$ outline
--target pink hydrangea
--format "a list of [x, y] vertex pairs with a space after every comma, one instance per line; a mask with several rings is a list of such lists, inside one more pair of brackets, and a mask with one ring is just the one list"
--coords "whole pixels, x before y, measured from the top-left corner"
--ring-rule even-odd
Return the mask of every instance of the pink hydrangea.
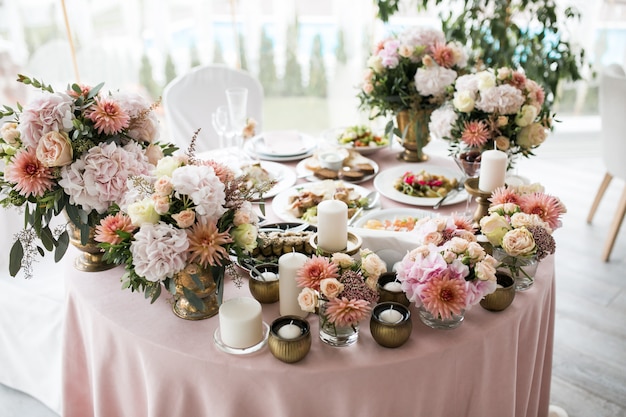
[[227, 211], [224, 205], [226, 203], [225, 186], [216, 175], [213, 167], [202, 165], [188, 165], [177, 168], [172, 174], [171, 182], [174, 188], [176, 198], [179, 198], [183, 195], [188, 196], [196, 206], [196, 212], [198, 216], [216, 220]]
[[73, 103], [72, 99], [68, 94], [59, 92], [55, 93], [44, 92], [41, 96], [35, 99], [25, 106], [20, 116], [19, 128], [21, 136], [22, 143], [29, 147], [36, 148], [41, 137], [46, 133], [53, 131], [61, 131], [68, 132], [72, 129], [73, 111]]

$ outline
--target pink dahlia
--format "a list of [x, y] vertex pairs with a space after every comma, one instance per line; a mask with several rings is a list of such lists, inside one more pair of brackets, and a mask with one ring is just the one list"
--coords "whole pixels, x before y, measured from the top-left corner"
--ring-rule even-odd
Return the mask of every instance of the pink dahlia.
[[123, 239], [116, 233], [119, 231], [129, 233], [133, 232], [136, 228], [132, 223], [130, 218], [121, 212], [119, 212], [115, 215], [110, 215], [101, 220], [100, 225], [96, 226], [95, 240], [99, 242], [108, 243], [115, 245], [121, 243]]
[[339, 277], [339, 273], [337, 265], [331, 262], [328, 258], [321, 256], [313, 255], [312, 258], [308, 259], [298, 273], [296, 280], [300, 287], [308, 287], [315, 290], [320, 290], [320, 283], [322, 279], [331, 278], [337, 279]]
[[472, 219], [471, 219], [467, 217], [454, 214], [451, 217], [457, 230], [460, 230], [473, 231]]
[[235, 177], [234, 171], [225, 165], [214, 160], [207, 160], [202, 162], [203, 165], [209, 166], [213, 168], [215, 172], [215, 174], [223, 184], [227, 184], [233, 181]]
[[520, 197], [520, 207], [523, 212], [529, 214], [536, 214], [552, 228], [553, 230], [559, 228], [562, 224], [560, 219], [561, 215], [566, 212], [566, 208], [558, 198], [544, 193], [530, 193]]
[[356, 324], [367, 317], [371, 310], [370, 303], [364, 300], [350, 300], [345, 297], [337, 297], [332, 300], [328, 301], [326, 307], [326, 314], [330, 322], [338, 326], [347, 326]]
[[443, 67], [450, 68], [455, 65], [455, 58], [453, 49], [444, 44], [438, 43], [431, 47], [431, 54], [433, 58], [437, 64]]
[[421, 291], [421, 299], [424, 306], [433, 316], [448, 319], [455, 315], [460, 315], [462, 310], [466, 307], [467, 292], [464, 278], [453, 277], [447, 270], [442, 273], [432, 277], [430, 280], [425, 282]]
[[93, 123], [99, 134], [113, 135], [121, 132], [121, 131], [129, 126], [130, 117], [121, 107], [116, 101], [107, 98], [95, 100], [94, 108], [89, 113], [87, 116]]
[[232, 243], [232, 239], [228, 232], [219, 232], [216, 223], [212, 221], [204, 223], [197, 223], [192, 226], [187, 231], [189, 242], [189, 254], [190, 252], [189, 262], [196, 262], [203, 266], [212, 265], [210, 266], [222, 265], [222, 260], [228, 258], [228, 253], [224, 245]]
[[35, 149], [31, 147], [31, 150], [22, 150], [16, 154], [10, 164], [6, 166], [5, 178], [7, 181], [16, 184], [15, 188], [22, 196], [27, 197], [31, 196], [40, 197], [53, 188], [54, 185], [53, 176], [49, 168], [43, 165], [36, 157]]
[[496, 205], [508, 203], [512, 203], [518, 205], [520, 204], [520, 197], [515, 190], [515, 189], [504, 186], [498, 188], [494, 190], [490, 199], [492, 205]]
[[480, 147], [484, 145], [488, 140], [490, 136], [490, 132], [487, 124], [484, 121], [480, 120], [478, 121], [473, 121], [465, 122], [463, 131], [461, 136], [461, 140], [467, 145], [471, 147]]

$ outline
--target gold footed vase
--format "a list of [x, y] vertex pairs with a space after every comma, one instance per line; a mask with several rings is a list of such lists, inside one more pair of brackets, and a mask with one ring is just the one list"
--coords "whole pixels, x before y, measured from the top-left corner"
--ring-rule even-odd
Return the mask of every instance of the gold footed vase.
[[424, 153], [423, 149], [430, 141], [430, 134], [428, 126], [430, 119], [433, 110], [427, 109], [422, 109], [418, 110], [408, 110], [400, 111], [396, 116], [396, 120], [398, 128], [401, 133], [400, 141], [405, 150], [398, 155], [398, 159], [408, 162], [423, 162], [428, 160], [429, 156]]
[[77, 270], [85, 272], [98, 272], [108, 270], [118, 266], [115, 264], [106, 262], [103, 258], [104, 254], [103, 250], [98, 246], [98, 242], [95, 239], [95, 226], [91, 226], [86, 244], [82, 244], [81, 237], [81, 230], [72, 221], [68, 221], [68, 231], [70, 239], [70, 243], [80, 251], [83, 252], [74, 260], [74, 266]]
[[187, 266], [184, 270], [174, 275], [175, 287], [176, 285], [175, 301], [172, 308], [175, 315], [186, 320], [200, 320], [209, 318], [217, 314], [219, 310], [219, 303], [217, 295], [217, 286], [210, 268], [202, 268], [197, 265], [193, 264]]

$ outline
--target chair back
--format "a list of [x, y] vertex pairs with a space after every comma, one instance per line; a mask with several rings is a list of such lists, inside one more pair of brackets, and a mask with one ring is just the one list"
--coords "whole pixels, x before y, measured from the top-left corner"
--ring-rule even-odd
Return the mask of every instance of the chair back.
[[602, 127], [602, 152], [603, 158], [607, 171], [613, 176], [626, 180], [626, 74], [621, 66], [617, 64], [611, 64], [604, 69], [601, 74], [600, 85], [600, 100], [599, 104]]
[[194, 68], [188, 72], [177, 77], [166, 86], [163, 93], [163, 105], [170, 137], [163, 139], [177, 144], [183, 151], [187, 148], [195, 131], [201, 129], [196, 144], [196, 151], [201, 152], [219, 148], [219, 138], [212, 125], [212, 113], [221, 105], [227, 105], [225, 89], [236, 87], [244, 87], [248, 89], [248, 117], [255, 119], [257, 123], [256, 131], [261, 132], [263, 111], [262, 107], [264, 94], [261, 83], [249, 73], [222, 65], [207, 65]]

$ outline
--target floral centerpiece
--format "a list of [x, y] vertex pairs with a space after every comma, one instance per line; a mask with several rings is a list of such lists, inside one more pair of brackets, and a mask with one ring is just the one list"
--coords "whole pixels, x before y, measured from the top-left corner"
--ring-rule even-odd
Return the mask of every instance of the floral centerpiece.
[[[96, 239], [105, 251], [105, 258], [111, 262], [125, 265], [126, 272], [122, 279], [124, 288], [142, 292], [154, 302], [160, 295], [162, 285], [177, 296], [178, 313], [192, 316], [196, 313], [205, 317], [215, 314], [221, 300], [225, 268], [231, 264], [230, 254], [242, 258], [250, 254], [257, 244], [258, 219], [249, 200], [251, 195], [261, 195], [273, 186], [272, 182], [258, 183], [249, 188], [246, 176], [236, 176], [231, 169], [215, 161], [201, 161], [189, 156], [166, 156], [159, 161], [152, 175], [130, 178], [128, 191], [118, 212], [105, 217], [97, 228]], [[207, 283], [200, 279], [202, 275], [207, 276]]]
[[153, 111], [156, 106], [136, 93], [115, 92], [103, 93], [101, 84], [94, 87], [73, 84], [65, 91], [55, 92], [51, 87], [21, 74], [17, 81], [40, 89], [41, 93], [25, 106], [17, 105], [16, 109], [6, 106], [0, 113], [0, 117], [14, 118], [1, 127], [0, 154], [5, 164], [4, 172], [0, 174], [0, 185], [2, 193], [1, 205], [24, 208], [26, 227], [17, 237], [10, 254], [10, 272], [13, 277], [23, 267], [27, 278], [32, 276], [32, 262], [36, 260], [36, 254], [55, 250], [55, 260], [61, 259], [71, 238], [63, 225], [56, 228], [50, 224], [53, 217], [65, 212], [80, 242], [85, 246], [89, 238], [90, 229], [104, 216], [111, 205], [119, 202], [126, 190], [126, 179], [132, 176], [147, 174], [164, 154], [175, 151], [173, 145], [158, 145], [158, 120]]
[[314, 255], [306, 262], [298, 273], [297, 280], [299, 286], [303, 288], [298, 298], [299, 305], [304, 311], [313, 312], [319, 311], [320, 323], [320, 338], [325, 342], [336, 346], [352, 344], [358, 339], [358, 324], [370, 314], [372, 305], [378, 300], [377, 284], [379, 276], [386, 271], [386, 266], [379, 256], [367, 249], [361, 249], [359, 253], [359, 261], [344, 253], [335, 253], [330, 258]]
[[507, 186], [496, 189], [492, 195], [489, 215], [480, 219], [480, 229], [494, 247], [494, 256], [500, 262], [498, 266], [507, 267], [516, 281], [516, 287], [521, 290], [527, 289], [532, 285], [537, 262], [554, 253], [556, 248], [555, 240], [552, 235], [553, 231], [561, 226], [561, 217], [566, 211], [566, 207], [558, 198], [545, 193], [543, 188], [539, 183], [525, 186]]
[[552, 128], [552, 119], [544, 106], [545, 95], [541, 86], [520, 72], [507, 67], [486, 70], [458, 77], [455, 83], [453, 99], [432, 113], [430, 124], [430, 132], [435, 136], [449, 141], [451, 154], [457, 157], [460, 153], [475, 150], [481, 152], [486, 149], [498, 149], [507, 153], [511, 162], [512, 156], [520, 154], [526, 157], [533, 155], [533, 150], [545, 141], [548, 130]]
[[497, 285], [496, 274], [497, 261], [487, 253], [477, 241], [469, 222], [463, 218], [449, 217], [420, 219], [414, 230], [418, 237], [419, 246], [408, 253], [399, 264], [397, 274], [407, 298], [419, 308], [420, 318], [425, 324], [435, 328], [454, 328], [461, 324], [466, 311], [479, 302], [486, 295], [495, 291]]
[[[440, 30], [427, 28], [411, 27], [397, 35], [391, 36], [378, 43], [368, 61], [367, 68], [358, 96], [361, 108], [372, 111], [371, 117], [394, 115], [397, 119], [398, 129], [395, 134], [402, 137], [408, 152], [402, 158], [408, 161], [425, 160], [420, 150], [428, 143], [428, 123], [431, 113], [446, 100], [455, 80], [467, 65], [467, 55], [459, 42], [447, 42], [444, 33]], [[387, 125], [387, 133], [393, 128], [393, 121]]]

